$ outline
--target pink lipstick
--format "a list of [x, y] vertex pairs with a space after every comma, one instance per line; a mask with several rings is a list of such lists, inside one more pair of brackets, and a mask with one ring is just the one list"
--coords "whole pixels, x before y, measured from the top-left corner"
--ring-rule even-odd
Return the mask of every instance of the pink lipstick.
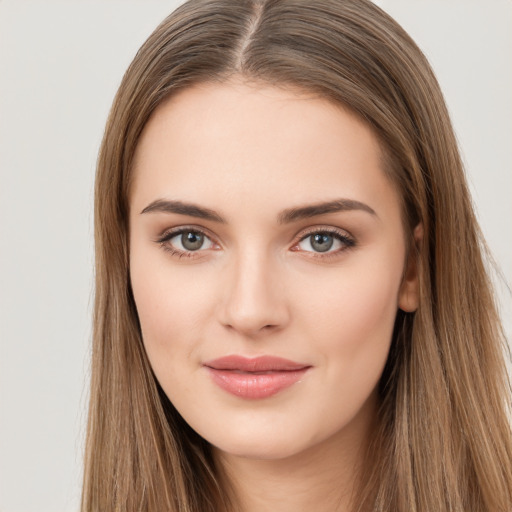
[[209, 372], [211, 377], [220, 388], [236, 396], [247, 399], [261, 399], [269, 397], [292, 385], [300, 380], [311, 366], [272, 356], [262, 356], [255, 358], [248, 358], [235, 355], [231, 355], [203, 363], [205, 367]]

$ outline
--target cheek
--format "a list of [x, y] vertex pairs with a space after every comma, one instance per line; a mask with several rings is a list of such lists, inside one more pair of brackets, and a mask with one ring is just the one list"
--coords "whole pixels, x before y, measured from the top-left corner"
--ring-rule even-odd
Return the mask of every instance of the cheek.
[[176, 354], [180, 351], [193, 352], [194, 347], [189, 340], [200, 338], [204, 326], [204, 318], [208, 316], [213, 302], [205, 292], [209, 289], [203, 278], [201, 287], [198, 279], [190, 280], [190, 274], [175, 268], [164, 258], [145, 257], [143, 249], [138, 252], [136, 247], [131, 253], [131, 282], [145, 347], [154, 372], [158, 375], [160, 366], [169, 366], [175, 358], [164, 359], [172, 346], [172, 353]]
[[392, 277], [387, 269], [380, 274], [378, 269], [373, 271], [366, 269], [365, 270], [353, 272], [343, 278], [343, 284], [331, 291], [333, 297], [328, 301], [330, 306], [326, 313], [336, 322], [336, 327], [343, 338], [343, 333], [347, 333], [349, 339], [353, 339], [360, 332], [359, 343], [365, 343], [365, 334], [385, 332], [389, 330], [389, 324], [393, 323], [397, 309], [398, 279]]
[[400, 257], [391, 265], [381, 264], [341, 269], [324, 281], [317, 282], [311, 293], [302, 295], [302, 305], [301, 309], [302, 327], [318, 352], [319, 362], [328, 369], [326, 376], [331, 385], [356, 392], [354, 397], [370, 392], [378, 381], [388, 355], [397, 309], [397, 300], [401, 274]]

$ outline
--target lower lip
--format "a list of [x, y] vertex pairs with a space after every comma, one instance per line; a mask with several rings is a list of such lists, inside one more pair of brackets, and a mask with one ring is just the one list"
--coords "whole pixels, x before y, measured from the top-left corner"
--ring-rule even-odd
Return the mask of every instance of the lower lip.
[[257, 373], [241, 372], [234, 370], [220, 370], [207, 367], [214, 382], [222, 389], [238, 397], [246, 399], [261, 399], [270, 397], [291, 386], [301, 380], [301, 379], [309, 368], [308, 366], [302, 369], [286, 371], [275, 371], [264, 373]]

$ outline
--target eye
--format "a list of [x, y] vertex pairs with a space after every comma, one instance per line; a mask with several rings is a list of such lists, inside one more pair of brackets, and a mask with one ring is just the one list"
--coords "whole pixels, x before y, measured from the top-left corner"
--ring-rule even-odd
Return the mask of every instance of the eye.
[[322, 253], [335, 253], [354, 246], [356, 242], [346, 234], [335, 230], [319, 230], [317, 231], [311, 232], [301, 239], [295, 247], [299, 250], [321, 254]]
[[185, 256], [191, 256], [191, 253], [213, 248], [215, 245], [209, 237], [203, 232], [197, 229], [185, 228], [181, 228], [181, 229], [168, 232], [156, 241], [161, 244], [163, 248], [169, 251], [174, 255]]

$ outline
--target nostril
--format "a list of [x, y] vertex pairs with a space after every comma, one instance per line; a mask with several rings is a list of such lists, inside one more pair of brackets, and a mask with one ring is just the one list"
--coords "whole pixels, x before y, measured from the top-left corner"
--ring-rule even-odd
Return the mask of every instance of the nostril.
[[217, 305], [217, 318], [221, 324], [244, 335], [253, 336], [273, 332], [289, 322], [289, 313], [285, 295], [265, 264], [250, 258], [243, 258], [238, 261], [238, 269], [231, 269], [223, 283], [223, 294]]

